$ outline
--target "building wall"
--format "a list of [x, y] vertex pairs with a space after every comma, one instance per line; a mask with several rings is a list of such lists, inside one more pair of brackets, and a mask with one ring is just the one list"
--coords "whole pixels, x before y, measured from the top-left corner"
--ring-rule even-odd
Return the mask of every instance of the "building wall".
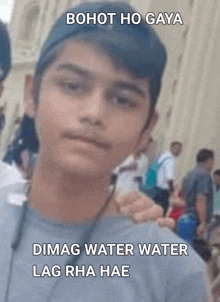
[[[220, 3], [218, 0], [206, 1], [194, 1], [188, 33], [182, 59], [176, 90], [172, 98], [172, 113], [169, 125], [164, 132], [164, 148], [168, 147], [171, 141], [180, 140], [183, 142], [184, 146], [183, 154], [178, 161], [178, 180], [180, 181], [182, 177], [190, 167], [194, 164], [196, 154], [198, 150], [205, 147], [214, 149], [216, 153], [216, 166], [220, 166], [219, 157], [220, 156], [219, 149], [220, 145], [219, 136], [220, 118], [219, 113], [219, 102], [218, 98], [219, 94], [219, 39]], [[168, 82], [168, 78], [164, 79]]]
[[[148, 12], [152, 12], [156, 15], [160, 12], [180, 12], [184, 24], [168, 25], [153, 25], [168, 49], [168, 62], [163, 81], [162, 91], [159, 99], [158, 108], [160, 115], [160, 121], [153, 135], [158, 141], [158, 152], [168, 148], [171, 141], [180, 140], [184, 145], [183, 154], [178, 160], [178, 182], [194, 163], [195, 153], [202, 147], [214, 148], [217, 153], [217, 165], [220, 166], [219, 157], [220, 142], [218, 138], [220, 125], [220, 104], [218, 99], [219, 91], [219, 44], [220, 0], [147, 0], [130, 0], [129, 2], [136, 7], [138, 11], [144, 15]], [[16, 117], [23, 114], [23, 85], [25, 73], [32, 73], [39, 49], [49, 30], [54, 21], [65, 9], [81, 1], [67, 0], [16, 0], [10, 28], [13, 41], [13, 68], [10, 76], [7, 81], [4, 97], [1, 101], [2, 104], [7, 103], [7, 123], [1, 138], [1, 152], [4, 150], [14, 132], [14, 121]]]

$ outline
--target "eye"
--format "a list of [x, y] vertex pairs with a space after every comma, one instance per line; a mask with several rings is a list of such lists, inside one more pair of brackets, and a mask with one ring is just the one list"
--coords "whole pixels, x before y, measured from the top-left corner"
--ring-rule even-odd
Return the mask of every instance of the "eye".
[[120, 96], [114, 96], [112, 99], [113, 103], [118, 106], [122, 108], [127, 109], [133, 107], [137, 106], [136, 105], [136, 104], [131, 98]]
[[84, 87], [83, 83], [68, 82], [64, 82], [60, 84], [63, 89], [67, 94], [71, 94], [75, 93], [80, 94], [84, 92]]

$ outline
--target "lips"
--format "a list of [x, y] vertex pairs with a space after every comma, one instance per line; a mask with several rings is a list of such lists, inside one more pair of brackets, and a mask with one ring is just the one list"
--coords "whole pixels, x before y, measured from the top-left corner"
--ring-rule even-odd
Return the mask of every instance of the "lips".
[[95, 145], [100, 148], [105, 148], [105, 150], [108, 146], [105, 144], [101, 142], [87, 137], [79, 136], [73, 136], [72, 139], [77, 140], [88, 143]]
[[110, 142], [105, 139], [99, 135], [96, 134], [90, 131], [78, 130], [73, 130], [75, 131], [69, 130], [68, 130], [63, 133], [63, 137], [73, 140], [89, 143], [94, 145], [100, 148], [107, 149], [109, 149], [111, 146]]

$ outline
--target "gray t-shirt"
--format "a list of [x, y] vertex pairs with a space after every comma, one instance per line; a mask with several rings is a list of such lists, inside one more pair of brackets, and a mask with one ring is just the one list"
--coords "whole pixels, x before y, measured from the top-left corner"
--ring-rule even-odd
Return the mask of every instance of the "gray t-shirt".
[[189, 172], [183, 180], [183, 191], [186, 202], [185, 212], [191, 212], [196, 213], [195, 207], [197, 195], [201, 194], [207, 197], [207, 222], [209, 222], [210, 221], [213, 214], [213, 186], [211, 177], [209, 172], [202, 167], [201, 165], [197, 165], [193, 170], [189, 171]]
[[[28, 302], [51, 301], [56, 302], [60, 301], [71, 302], [117, 302], [121, 301], [132, 302], [191, 302], [208, 301], [209, 290], [205, 275], [206, 266], [199, 256], [190, 248], [188, 248], [188, 256], [171, 256], [168, 248], [166, 257], [156, 254], [152, 256], [140, 256], [138, 250], [138, 243], [156, 244], [167, 243], [185, 243], [166, 228], [159, 228], [156, 223], [145, 223], [137, 225], [127, 218], [123, 217], [103, 217], [97, 226], [90, 242], [100, 244], [121, 243], [134, 245], [134, 255], [127, 255], [116, 256], [114, 251], [113, 256], [98, 255], [94, 256], [83, 255], [77, 265], [93, 266], [96, 276], [82, 277], [65, 277], [63, 271], [69, 255], [57, 256], [47, 256], [41, 255], [33, 256], [33, 244], [50, 243], [54, 246], [57, 242], [61, 246], [67, 243], [69, 247], [75, 243], [79, 243], [83, 233], [90, 227], [92, 223], [80, 224], [63, 224], [46, 218], [28, 206], [26, 218], [19, 248], [14, 254], [14, 260], [11, 272], [11, 282], [8, 302]], [[2, 302], [5, 294], [9, 273], [9, 263], [12, 255], [11, 244], [15, 230], [17, 230], [21, 207], [5, 203], [0, 206], [0, 234], [1, 238], [0, 261], [0, 297]], [[116, 264], [120, 269], [124, 265], [130, 265], [129, 272], [130, 277], [100, 277], [100, 265], [110, 265], [112, 270]], [[32, 277], [34, 264], [36, 267], [35, 275], [41, 275], [45, 264], [50, 268], [56, 264], [63, 269], [61, 277]], [[47, 299], [53, 291], [53, 296], [51, 300]], [[52, 289], [58, 279], [58, 284]]]

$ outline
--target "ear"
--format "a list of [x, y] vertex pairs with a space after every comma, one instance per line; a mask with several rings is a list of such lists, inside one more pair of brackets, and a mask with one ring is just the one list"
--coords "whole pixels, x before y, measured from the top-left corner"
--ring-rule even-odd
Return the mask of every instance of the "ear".
[[36, 104], [34, 100], [33, 85], [33, 76], [29, 74], [27, 74], [25, 75], [24, 86], [24, 108], [25, 114], [32, 118], [34, 118], [36, 114]]
[[3, 93], [4, 87], [2, 84], [3, 83], [0, 83], [0, 96], [1, 98]]
[[154, 114], [151, 118], [151, 119], [150, 123], [148, 127], [141, 135], [140, 139], [138, 143], [137, 149], [142, 149], [146, 147], [148, 147], [148, 145], [151, 141], [150, 139], [153, 131], [158, 122], [159, 118], [159, 116], [158, 112], [154, 112]]

